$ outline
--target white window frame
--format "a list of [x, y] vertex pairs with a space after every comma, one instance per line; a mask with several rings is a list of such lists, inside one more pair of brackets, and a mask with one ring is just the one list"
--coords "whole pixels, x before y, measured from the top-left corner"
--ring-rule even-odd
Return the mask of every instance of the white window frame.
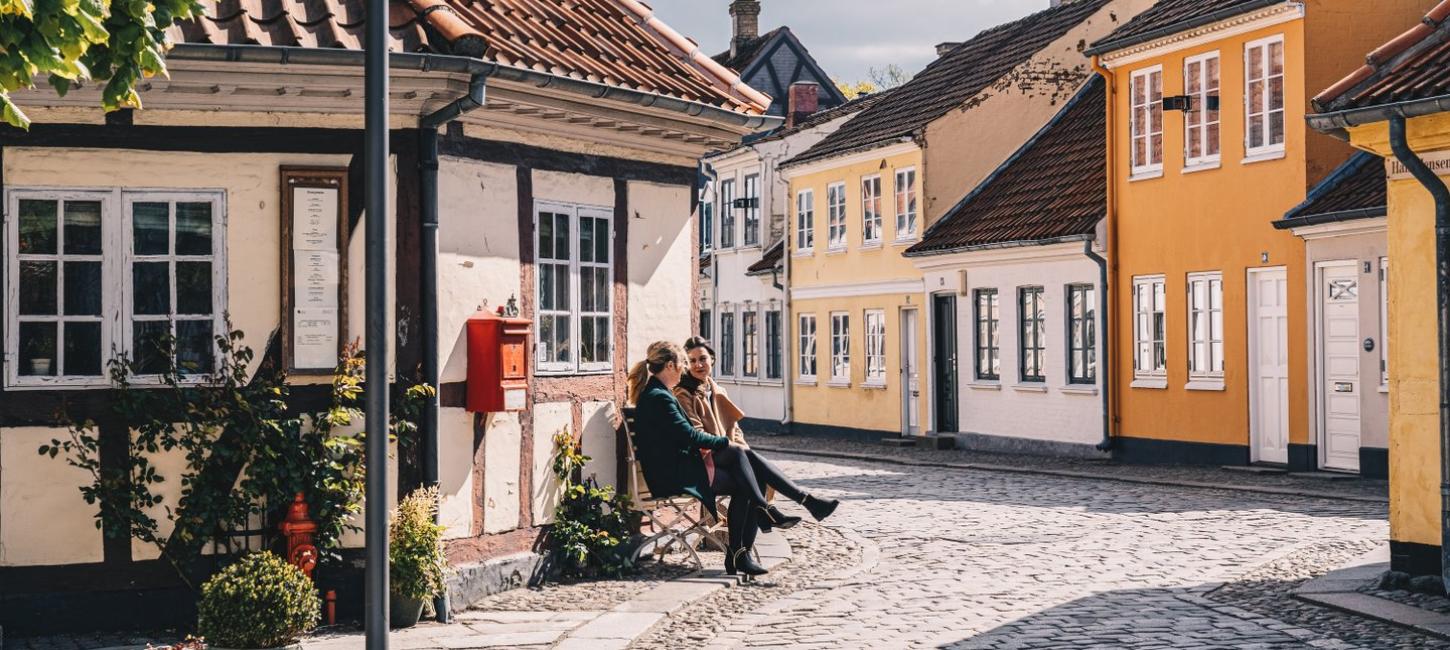
[[[1130, 104], [1129, 117], [1129, 150], [1132, 176], [1137, 177], [1158, 175], [1163, 171], [1164, 136], [1162, 103], [1163, 77], [1163, 65], [1158, 65], [1134, 71], [1130, 76], [1129, 100]], [[1137, 103], [1135, 93], [1136, 87], [1142, 78], [1145, 103]], [[1147, 161], [1139, 160], [1136, 145], [1141, 139], [1144, 143], [1144, 150]], [[1153, 159], [1153, 139], [1156, 135], [1159, 141], [1157, 160]], [[1141, 124], [1138, 116], [1139, 109], [1144, 109], [1148, 124]], [[1158, 92], [1155, 99], [1153, 93], [1153, 80], [1155, 76], [1158, 82]], [[1157, 131], [1153, 130], [1153, 116], [1156, 110], [1157, 117]]]
[[[1223, 281], [1221, 272], [1202, 272], [1187, 274], [1187, 297], [1188, 320], [1187, 325], [1189, 372], [1190, 380], [1222, 381], [1224, 376], [1224, 346]], [[1204, 319], [1208, 331], [1201, 331], [1199, 319]]]
[[817, 377], [817, 320], [815, 314], [811, 313], [798, 314], [798, 327], [799, 343], [797, 376], [799, 380], [806, 382], [814, 382]]
[[761, 240], [760, 231], [761, 227], [760, 210], [761, 197], [760, 174], [756, 173], [746, 175], [743, 180], [743, 197], [747, 202], [742, 220], [744, 231], [744, 235], [742, 239], [742, 247], [760, 247]]
[[[18, 390], [60, 387], [99, 389], [111, 387], [108, 364], [117, 352], [134, 358], [133, 332], [132, 239], [133, 220], [128, 206], [135, 202], [212, 203], [212, 254], [204, 256], [156, 256], [154, 260], [209, 261], [212, 265], [212, 335], [224, 334], [228, 301], [226, 192], [222, 189], [14, 187], [5, 191], [6, 310], [5, 323], [5, 388]], [[101, 325], [101, 375], [92, 376], [61, 376], [64, 369], [64, 341], [58, 333], [54, 376], [20, 376], [19, 324], [19, 200], [97, 201], [101, 203], [102, 253], [98, 255], [65, 255], [63, 247], [64, 211], [57, 205], [57, 253], [49, 255], [26, 255], [27, 260], [57, 262], [57, 312], [64, 311], [63, 285], [59, 280], [64, 261], [100, 261], [102, 265], [101, 312], [100, 317], [26, 316], [25, 322], [99, 321]], [[130, 378], [137, 385], [160, 384], [160, 376], [140, 376]], [[176, 311], [176, 279], [174, 265], [170, 275], [172, 315]], [[174, 251], [175, 226], [173, 209], [169, 230], [170, 251]], [[213, 365], [220, 363], [220, 351], [212, 347]], [[184, 381], [202, 383], [206, 377], [198, 375]]]
[[[830, 312], [831, 325], [830, 382], [835, 385], [850, 385], [850, 335], [849, 312]], [[843, 369], [845, 374], [839, 374]]]
[[864, 311], [864, 321], [865, 374], [863, 383], [868, 386], [886, 386], [886, 315], [884, 310], [876, 309], [869, 309]]
[[748, 306], [740, 312], [741, 369], [740, 376], [753, 379], [760, 377], [761, 323], [761, 313], [756, 309]]
[[848, 239], [846, 227], [846, 186], [844, 182], [836, 182], [827, 186], [828, 218], [828, 240], [827, 247], [828, 251], [838, 251], [845, 250], [848, 245]]
[[[785, 372], [784, 365], [785, 361], [784, 357], [785, 331], [782, 311], [777, 307], [766, 308], [763, 314], [763, 327], [765, 362], [764, 380], [772, 382], [779, 382], [783, 380]], [[772, 332], [772, 323], [774, 323], [774, 332]]]
[[1382, 389], [1388, 390], [1389, 382], [1389, 320], [1388, 314], [1389, 292], [1389, 257], [1379, 257], [1379, 275], [1380, 303], [1379, 307], [1380, 331], [1380, 381]]
[[[1287, 53], [1284, 47], [1284, 36], [1280, 34], [1245, 43], [1244, 50], [1244, 138], [1246, 160], [1277, 156], [1285, 151], [1289, 125], [1287, 121]], [[1259, 72], [1263, 75], [1260, 79], [1263, 83], [1263, 112], [1252, 113], [1252, 76], [1250, 52], [1256, 49], [1263, 49], [1263, 67]], [[1269, 109], [1271, 97], [1271, 44], [1280, 44], [1279, 50], [1284, 60], [1280, 62], [1281, 93], [1279, 110]], [[1281, 113], [1282, 140], [1278, 143], [1271, 143], [1270, 126], [1272, 114]], [[1257, 119], [1261, 119], [1263, 124], [1261, 132], [1263, 144], [1255, 144], [1252, 140], [1252, 124]]]
[[814, 242], [814, 196], [813, 189], [805, 189], [797, 192], [796, 203], [796, 252], [800, 254], [809, 254], [813, 252]]
[[[1210, 112], [1207, 108], [1207, 97], [1221, 95], [1222, 81], [1222, 63], [1219, 51], [1213, 51], [1184, 59], [1184, 92], [1191, 97], [1193, 110], [1184, 113], [1184, 150], [1185, 170], [1215, 167], [1221, 164], [1222, 135], [1221, 110]], [[1189, 90], [1190, 66], [1196, 64], [1198, 68], [1199, 92], [1193, 93]], [[1211, 60], [1217, 62], [1218, 78], [1211, 81], [1208, 74], [1208, 64]], [[1202, 156], [1190, 156], [1190, 143], [1197, 138]], [[1201, 115], [1201, 121], [1195, 125], [1190, 123], [1190, 113]], [[1214, 139], [1209, 136], [1210, 126], [1219, 126], [1218, 136]], [[1209, 153], [1210, 144], [1214, 152]]]
[[[1134, 378], [1141, 380], [1166, 380], [1167, 358], [1167, 343], [1166, 294], [1165, 277], [1161, 275], [1139, 276], [1133, 278], [1134, 347]], [[1158, 339], [1153, 334], [1154, 316], [1162, 320], [1161, 329], [1163, 339]]]
[[919, 196], [917, 190], [917, 172], [915, 167], [907, 167], [896, 171], [894, 177], [894, 189], [896, 213], [896, 241], [901, 242], [913, 241], [916, 237], [919, 215]]
[[720, 326], [719, 330], [720, 336], [719, 344], [721, 357], [716, 368], [717, 374], [723, 377], [735, 377], [735, 358], [738, 333], [736, 326], [737, 319], [735, 311], [729, 304], [721, 304], [719, 310]]
[[[570, 229], [568, 266], [570, 282], [567, 313], [557, 309], [551, 310], [535, 309], [535, 334], [542, 333], [542, 318], [547, 315], [566, 316], [569, 321], [571, 354], [569, 361], [545, 361], [541, 355], [545, 352], [544, 346], [537, 342], [534, 356], [536, 372], [542, 375], [569, 375], [602, 374], [612, 371], [616, 354], [613, 333], [616, 324], [613, 317], [614, 289], [614, 265], [617, 257], [614, 247], [616, 225], [612, 209], [598, 206], [551, 201], [535, 201], [533, 241], [535, 266], [534, 289], [535, 304], [539, 306], [544, 273], [537, 267], [542, 263], [539, 246], [540, 218], [544, 212], [569, 216]], [[582, 262], [580, 252], [580, 223], [583, 218], [602, 219], [606, 221], [610, 239], [608, 245], [609, 263]], [[581, 322], [584, 317], [607, 317], [609, 325], [609, 359], [605, 361], [582, 362], [581, 358], [582, 330]], [[611, 287], [605, 293], [608, 304], [586, 313], [582, 311], [582, 293], [581, 272], [585, 269], [605, 269]], [[553, 264], [561, 265], [562, 260], [551, 258]]]
[[718, 248], [722, 250], [733, 249], [736, 245], [736, 228], [735, 209], [733, 205], [735, 189], [735, 178], [720, 180], [719, 201], [721, 208], [716, 216], [720, 230]]
[[863, 246], [879, 246], [883, 240], [882, 189], [881, 176], [877, 174], [863, 177], [861, 181], [862, 235]]

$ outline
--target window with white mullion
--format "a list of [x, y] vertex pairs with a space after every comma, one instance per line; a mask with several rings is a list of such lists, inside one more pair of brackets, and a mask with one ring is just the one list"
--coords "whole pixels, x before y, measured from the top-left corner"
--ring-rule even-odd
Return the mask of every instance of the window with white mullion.
[[735, 236], [736, 212], [734, 207], [735, 191], [735, 180], [724, 180], [720, 182], [720, 208], [718, 214], [720, 225], [720, 233], [719, 242], [720, 248], [726, 249], [735, 247]]
[[735, 314], [730, 306], [721, 304], [720, 309], [721, 314], [720, 333], [720, 359], [717, 369], [718, 375], [726, 377], [733, 376], [735, 372], [736, 343], [735, 338]]
[[881, 180], [880, 176], [873, 176], [862, 179], [862, 198], [863, 244], [873, 244], [880, 243], [882, 238], [882, 213]]
[[896, 171], [894, 190], [896, 202], [896, 240], [907, 240], [912, 238], [916, 235], [918, 212], [918, 203], [916, 189], [916, 170], [911, 168]]
[[1190, 377], [1220, 379], [1223, 375], [1224, 360], [1223, 337], [1224, 330], [1222, 284], [1221, 274], [1217, 273], [1191, 274], [1188, 279], [1189, 303]]
[[1160, 276], [1134, 279], [1133, 297], [1134, 305], [1134, 333], [1135, 347], [1134, 362], [1135, 378], [1160, 378], [1166, 377], [1166, 351], [1165, 342], [1166, 328], [1164, 279]]
[[613, 336], [612, 319], [613, 284], [612, 215], [610, 209], [540, 202], [536, 207], [535, 250], [536, 330], [536, 368], [543, 373], [603, 372], [612, 369]]
[[747, 175], [744, 179], [744, 199], [746, 203], [744, 210], [744, 237], [743, 242], [745, 246], [758, 246], [760, 242], [760, 184], [758, 175]]
[[765, 321], [766, 361], [766, 379], [773, 380], [779, 380], [783, 378], [783, 348], [782, 315], [779, 310], [772, 309], [767, 311]]
[[1247, 43], [1245, 47], [1245, 133], [1246, 153], [1250, 156], [1281, 151], [1284, 145], [1285, 131], [1284, 38], [1280, 35]]
[[759, 322], [758, 313], [752, 308], [748, 308], [741, 312], [742, 376], [755, 379], [759, 374]]
[[872, 385], [884, 385], [886, 381], [885, 344], [885, 312], [881, 310], [867, 310], [864, 315], [865, 325], [865, 345], [866, 363], [864, 383]]
[[1214, 164], [1220, 161], [1220, 115], [1218, 110], [1208, 110], [1209, 97], [1218, 97], [1220, 90], [1219, 56], [1217, 51], [1187, 59], [1184, 65], [1185, 93], [1190, 97], [1191, 107], [1184, 115], [1185, 131], [1185, 164], [1189, 166]]
[[577, 247], [578, 251], [578, 293], [579, 371], [584, 372], [608, 371], [612, 366], [612, 303], [613, 295], [611, 214], [605, 210], [581, 207], [579, 211]]
[[215, 198], [181, 194], [127, 193], [124, 198], [129, 254], [126, 301], [129, 307], [127, 324], [132, 356], [141, 375], [156, 375], [166, 370], [167, 354], [172, 353], [178, 370], [184, 374], [206, 374], [214, 370], [217, 352], [214, 340], [222, 326], [221, 315], [225, 309], [217, 261], [220, 205]]
[[799, 345], [798, 374], [801, 379], [814, 380], [817, 374], [816, 325], [816, 317], [812, 314], [801, 314], [799, 318]]
[[1155, 67], [1134, 72], [1130, 78], [1130, 154], [1132, 174], [1140, 174], [1162, 171], [1163, 157], [1162, 67]]
[[850, 347], [849, 314], [838, 312], [831, 314], [831, 380], [835, 383], [850, 383]]
[[574, 369], [575, 361], [571, 346], [573, 323], [572, 261], [574, 257], [572, 238], [573, 220], [572, 210], [566, 207], [541, 204], [537, 212], [535, 234], [536, 248], [535, 267], [537, 308], [536, 363], [540, 372], [566, 372]]
[[828, 186], [827, 191], [828, 213], [828, 250], [840, 250], [845, 248], [847, 244], [846, 229], [846, 200], [844, 183], [837, 183]]
[[814, 241], [814, 196], [812, 190], [801, 190], [797, 195], [796, 211], [797, 219], [797, 235], [796, 248], [798, 252], [808, 252], [813, 249]]

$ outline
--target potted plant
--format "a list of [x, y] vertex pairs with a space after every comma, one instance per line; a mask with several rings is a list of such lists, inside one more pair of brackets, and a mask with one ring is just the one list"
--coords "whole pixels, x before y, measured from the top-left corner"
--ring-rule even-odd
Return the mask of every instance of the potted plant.
[[210, 645], [211, 650], [242, 649], [300, 649], [299, 638], [317, 626], [320, 616], [320, 604], [314, 585], [302, 571], [269, 551], [248, 555], [220, 572], [204, 583], [198, 609], [198, 632]]
[[26, 344], [25, 355], [28, 364], [29, 376], [49, 376], [53, 374], [56, 352], [54, 339], [48, 339], [44, 337], [34, 337]]
[[390, 520], [389, 530], [390, 578], [390, 620], [393, 627], [410, 627], [416, 624], [421, 614], [424, 603], [443, 592], [447, 571], [447, 562], [443, 551], [442, 536], [445, 528], [435, 522], [439, 501], [437, 487], [417, 489], [400, 501]]

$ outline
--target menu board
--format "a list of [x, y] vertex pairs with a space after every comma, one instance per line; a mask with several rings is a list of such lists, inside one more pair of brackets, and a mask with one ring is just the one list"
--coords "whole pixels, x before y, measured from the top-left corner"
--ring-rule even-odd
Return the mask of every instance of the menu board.
[[346, 169], [282, 168], [283, 305], [286, 316], [284, 327], [284, 360], [290, 372], [297, 374], [331, 374], [334, 370], [344, 347], [345, 319], [347, 229], [346, 210]]

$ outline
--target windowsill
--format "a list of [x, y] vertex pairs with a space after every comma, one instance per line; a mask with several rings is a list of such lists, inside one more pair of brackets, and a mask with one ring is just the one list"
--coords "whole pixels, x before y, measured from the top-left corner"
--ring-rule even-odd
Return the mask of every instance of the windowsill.
[[604, 376], [613, 374], [613, 370], [573, 371], [545, 371], [535, 370], [534, 376], [544, 378], [564, 378], [586, 376]]
[[1221, 378], [1199, 378], [1197, 379], [1191, 379], [1185, 386], [1185, 390], [1198, 391], [1222, 391], [1226, 390], [1224, 382]]
[[1145, 169], [1131, 173], [1128, 179], [1131, 182], [1155, 179], [1163, 177], [1164, 173], [1161, 167], [1154, 169]]
[[1284, 148], [1273, 150], [1269, 150], [1256, 153], [1251, 153], [1247, 155], [1242, 159], [1241, 164], [1247, 165], [1262, 162], [1284, 159], [1287, 154]]
[[907, 238], [901, 238], [893, 240], [892, 245], [895, 246], [908, 246], [920, 242], [920, 237], [913, 235]]
[[814, 378], [800, 377], [795, 380], [796, 385], [807, 386], [817, 386], [817, 380]]
[[869, 250], [877, 250], [883, 248], [881, 241], [877, 240], [875, 241], [866, 242], [861, 245], [859, 249], [864, 251]]
[[844, 246], [837, 248], [828, 248], [826, 252], [827, 255], [836, 255], [843, 254], [847, 252], [847, 248]]
[[1134, 388], [1164, 390], [1168, 387], [1166, 378], [1138, 378], [1131, 382], [1130, 387]]
[[835, 388], [850, 388], [851, 384], [849, 380], [832, 379], [827, 382], [827, 386]]
[[1384, 394], [1389, 394], [1390, 390], [1388, 385], [1383, 384], [1378, 387], [1378, 392]]
[[814, 256], [814, 248], [810, 249], [801, 249], [796, 251], [792, 253], [792, 257], [797, 258], [811, 257]]
[[885, 390], [888, 386], [883, 382], [863, 382], [862, 388], [874, 390]]
[[986, 380], [965, 384], [970, 390], [989, 391], [1001, 391], [1001, 385], [999, 381]]
[[1059, 388], [1059, 392], [1070, 395], [1074, 395], [1095, 396], [1099, 394], [1099, 390], [1096, 386], [1082, 384], [1078, 385], [1069, 385]]
[[1214, 159], [1190, 163], [1181, 169], [1181, 174], [1188, 174], [1219, 169], [1221, 168], [1221, 160]]
[[1012, 385], [1012, 389], [1017, 392], [1034, 393], [1045, 393], [1048, 391], [1048, 387], [1043, 383], [1021, 383]]

